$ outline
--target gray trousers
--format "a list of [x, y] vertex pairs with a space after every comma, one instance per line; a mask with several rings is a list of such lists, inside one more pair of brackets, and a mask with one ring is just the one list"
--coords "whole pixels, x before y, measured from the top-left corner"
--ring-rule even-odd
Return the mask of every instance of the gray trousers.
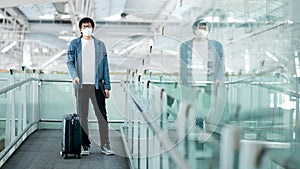
[[101, 89], [97, 89], [96, 90], [95, 85], [89, 84], [83, 84], [83, 88], [75, 89], [79, 91], [74, 93], [76, 93], [78, 108], [78, 114], [81, 120], [82, 132], [82, 145], [85, 146], [89, 146], [91, 142], [90, 143], [89, 136], [88, 119], [89, 105], [89, 101], [90, 99], [93, 106], [95, 114], [97, 118], [100, 137], [100, 146], [109, 145], [108, 128], [107, 115], [105, 99], [104, 93]]

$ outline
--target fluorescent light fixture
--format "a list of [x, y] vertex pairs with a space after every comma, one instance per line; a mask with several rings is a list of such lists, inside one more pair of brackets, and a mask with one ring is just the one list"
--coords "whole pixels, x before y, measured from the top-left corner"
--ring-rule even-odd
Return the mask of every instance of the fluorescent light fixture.
[[53, 20], [55, 18], [54, 15], [50, 14], [45, 14], [47, 15], [39, 16], [39, 20], [40, 19]]
[[213, 22], [217, 23], [220, 22], [220, 18], [217, 16], [211, 17], [213, 16], [208, 16], [204, 18], [205, 20], [209, 22]]
[[35, 53], [39, 53], [39, 49], [38, 48], [34, 48], [33, 52]]
[[239, 19], [232, 17], [227, 17], [227, 22], [238, 23], [242, 23], [243, 21]]
[[70, 41], [76, 38], [75, 36], [59, 36], [58, 38], [66, 41]]
[[17, 44], [17, 41], [14, 41], [12, 42], [1, 50], [1, 53], [6, 53], [8, 51]]
[[65, 15], [61, 15], [61, 19], [70, 19], [72, 17], [69, 15], [63, 14]]
[[54, 63], [55, 60], [62, 56], [64, 56], [64, 54], [68, 51], [64, 49], [65, 50], [63, 50], [57, 54], [55, 55], [49, 60], [47, 62], [40, 66], [40, 69], [42, 69], [46, 68], [47, 70], [47, 66], [53, 63]]
[[250, 70], [250, 60], [249, 51], [247, 48], [245, 51], [244, 57], [245, 63], [244, 67], [245, 71], [245, 73], [248, 73]]
[[104, 18], [104, 20], [111, 21], [117, 21], [121, 19], [121, 15], [119, 14], [115, 15], [114, 15]]
[[295, 62], [296, 76], [299, 77], [300, 77], [300, 68], [299, 59], [297, 56], [294, 60]]
[[42, 48], [42, 53], [48, 53], [49, 51], [50, 50], [46, 48]]
[[270, 58], [276, 62], [280, 61], [273, 55], [269, 52], [268, 51], [264, 53]]

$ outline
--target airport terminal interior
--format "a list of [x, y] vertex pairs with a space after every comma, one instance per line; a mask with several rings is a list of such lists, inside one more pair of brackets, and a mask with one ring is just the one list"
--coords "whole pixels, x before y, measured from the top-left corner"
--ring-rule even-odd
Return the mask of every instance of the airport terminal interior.
[[[300, 165], [300, 84], [300, 56], [300, 0], [294, 0], [12, 0], [6, 1], [0, 0], [0, 168], [9, 169], [39, 169], [43, 168], [62, 169], [68, 168], [135, 169], [298, 169]], [[108, 156], [101, 154], [98, 128], [92, 105], [90, 105], [88, 123], [92, 143], [89, 157], [83, 156], [79, 159], [65, 159], [61, 153], [62, 121], [63, 115], [76, 113], [76, 104], [74, 87], [67, 67], [68, 49], [70, 41], [81, 36], [79, 21], [85, 17], [90, 17], [95, 21], [94, 37], [103, 41], [106, 47], [111, 85], [111, 95], [106, 101], [111, 147], [116, 155]], [[197, 42], [198, 33], [194, 30], [195, 23], [200, 17], [205, 24], [208, 34], [204, 40], [206, 47]]]

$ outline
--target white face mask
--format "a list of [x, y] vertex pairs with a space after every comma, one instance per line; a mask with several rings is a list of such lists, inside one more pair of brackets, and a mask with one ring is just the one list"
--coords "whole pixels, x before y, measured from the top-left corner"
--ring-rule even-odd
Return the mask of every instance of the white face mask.
[[92, 28], [83, 28], [82, 30], [82, 34], [85, 36], [91, 36], [93, 31], [92, 32]]
[[194, 33], [196, 38], [202, 39], [206, 39], [208, 35], [208, 31], [201, 29], [197, 29], [197, 31], [196, 29]]

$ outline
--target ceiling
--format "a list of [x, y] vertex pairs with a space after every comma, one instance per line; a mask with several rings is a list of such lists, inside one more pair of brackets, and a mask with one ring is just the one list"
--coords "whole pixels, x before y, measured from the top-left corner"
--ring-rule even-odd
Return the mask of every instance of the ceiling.
[[[143, 67], [142, 63], [146, 63], [150, 66], [159, 67], [169, 72], [178, 72], [179, 64], [178, 47], [184, 41], [192, 37], [191, 22], [196, 16], [202, 16], [211, 22], [210, 37], [218, 40], [223, 43], [226, 55], [226, 68], [229, 72], [248, 71], [262, 67], [262, 61], [266, 61], [266, 65], [272, 65], [277, 64], [276, 58], [283, 61], [287, 59], [283, 56], [286, 50], [278, 50], [276, 54], [271, 46], [290, 42], [284, 37], [273, 38], [282, 29], [283, 19], [286, 15], [288, 6], [286, 0], [278, 0], [268, 4], [259, 0], [251, 0], [247, 1], [241, 0], [214, 1], [200, 0], [154, 0], [150, 1], [132, 0], [28, 0], [0, 1], [0, 18], [2, 22], [0, 34], [0, 69], [18, 68], [23, 65], [48, 71], [66, 72], [66, 51], [69, 41], [79, 36], [78, 21], [85, 16], [90, 16], [96, 21], [94, 36], [104, 41], [108, 51], [111, 70], [118, 72], [131, 68]], [[150, 53], [150, 45], [153, 47]], [[245, 67], [247, 63], [249, 68]]]

